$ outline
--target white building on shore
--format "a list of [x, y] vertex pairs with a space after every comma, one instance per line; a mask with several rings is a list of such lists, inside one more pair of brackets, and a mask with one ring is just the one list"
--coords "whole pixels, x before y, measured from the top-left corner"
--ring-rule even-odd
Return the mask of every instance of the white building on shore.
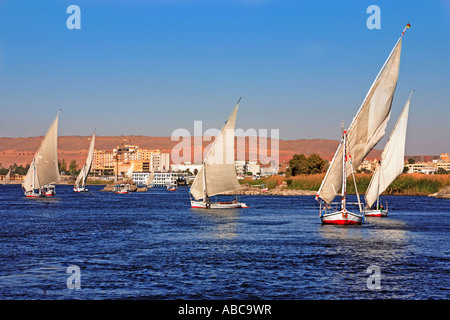
[[193, 174], [195, 171], [196, 169], [198, 173], [203, 165], [200, 163], [195, 163], [193, 164], [189, 162], [187, 162], [183, 164], [172, 164], [171, 167], [171, 171], [174, 172], [186, 172], [187, 170]]
[[[152, 183], [153, 186], [162, 186], [175, 185], [177, 184], [177, 180], [181, 178], [185, 178], [186, 174], [181, 172], [182, 173], [176, 172], [156, 172]], [[133, 172], [132, 177], [132, 181], [138, 186], [145, 185], [147, 179], [151, 172]]]
[[[250, 172], [254, 175], [259, 174], [260, 170], [260, 165], [255, 162], [249, 162], [239, 160], [235, 162], [236, 171], [237, 175], [245, 175], [245, 173]], [[183, 164], [172, 164], [171, 167], [172, 172], [186, 172], [188, 169], [190, 173], [195, 173], [195, 170], [200, 171], [202, 164], [198, 163], [191, 164], [190, 162], [187, 162]]]

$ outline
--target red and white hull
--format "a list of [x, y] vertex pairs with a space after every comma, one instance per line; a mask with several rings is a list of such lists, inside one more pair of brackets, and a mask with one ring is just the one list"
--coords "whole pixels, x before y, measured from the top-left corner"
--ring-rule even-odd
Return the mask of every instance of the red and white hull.
[[388, 213], [388, 211], [386, 210], [369, 210], [364, 212], [365, 216], [374, 217], [387, 217]]
[[[214, 209], [227, 209], [244, 208], [248, 208], [248, 207], [245, 203], [233, 202], [218, 202], [216, 203], [210, 203], [210, 204], [209, 208]], [[206, 209], [208, 208], [206, 202], [198, 201], [191, 201], [191, 208], [197, 208]]]
[[56, 193], [55, 192], [53, 188], [52, 190], [51, 190], [36, 192], [34, 190], [32, 191], [25, 192], [25, 196], [28, 197], [32, 198], [45, 197], [50, 197], [55, 196]]
[[359, 225], [362, 223], [363, 217], [361, 214], [358, 214], [350, 212], [344, 209], [344, 210], [328, 213], [321, 215], [322, 224], [348, 225]]
[[123, 191], [117, 191], [114, 193], [119, 194], [126, 194], [130, 193], [126, 190], [121, 190]]
[[45, 197], [45, 195], [40, 193], [30, 192], [26, 192], [25, 195], [27, 197], [34, 198], [41, 197]]
[[86, 188], [80, 187], [74, 187], [73, 191], [78, 193], [83, 192], [87, 192], [90, 191]]

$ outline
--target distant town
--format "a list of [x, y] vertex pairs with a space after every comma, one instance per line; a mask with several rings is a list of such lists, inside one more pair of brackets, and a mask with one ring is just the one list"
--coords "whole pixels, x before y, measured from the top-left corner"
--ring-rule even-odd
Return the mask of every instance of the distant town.
[[[138, 185], [144, 184], [151, 171], [155, 174], [153, 182], [154, 186], [164, 186], [176, 183], [190, 184], [203, 164], [187, 162], [180, 164], [171, 164], [169, 153], [162, 152], [161, 149], [144, 149], [137, 145], [119, 145], [111, 150], [105, 150], [95, 149], [90, 174], [90, 179], [98, 179], [107, 181], [117, 179], [129, 179]], [[450, 174], [450, 166], [449, 153], [442, 153], [438, 155], [405, 155], [405, 166], [404, 173], [439, 174]], [[236, 171], [239, 179], [250, 178], [257, 179], [278, 174], [283, 175], [289, 170], [289, 161], [283, 161], [275, 167], [268, 165], [263, 166], [255, 161], [235, 160]], [[0, 163], [0, 181], [4, 180], [9, 169], [13, 169], [10, 179], [16, 182], [23, 181], [28, 167], [16, 166], [10, 166], [10, 168], [3, 168]], [[71, 160], [68, 170], [66, 163], [60, 163], [61, 178], [67, 180], [76, 175], [82, 165]], [[373, 173], [378, 163], [378, 159], [364, 160], [356, 171], [363, 173]]]
[[[116, 179], [128, 178], [138, 185], [144, 184], [150, 172], [154, 172], [155, 176], [153, 181], [153, 185], [158, 186], [164, 186], [173, 184], [182, 181], [188, 183], [192, 181], [200, 170], [202, 165], [201, 163], [192, 163], [188, 162], [181, 164], [171, 164], [169, 153], [164, 153], [159, 149], [151, 150], [143, 149], [136, 145], [126, 145], [117, 147], [112, 150], [95, 150], [91, 170], [92, 176], [113, 177]], [[278, 173], [279, 170], [274, 170], [270, 168], [261, 167], [257, 162], [243, 161], [235, 161], [236, 171], [239, 178], [250, 176], [257, 178], [261, 176], [268, 176]]]
[[[405, 156], [405, 168], [404, 173], [411, 173], [434, 174], [450, 174], [450, 168], [449, 153], [441, 153], [441, 156], [435, 155], [415, 155], [413, 156], [409, 155]], [[370, 173], [374, 171], [377, 165], [378, 161], [377, 159], [370, 161], [363, 161], [358, 168], [359, 171], [364, 172]]]

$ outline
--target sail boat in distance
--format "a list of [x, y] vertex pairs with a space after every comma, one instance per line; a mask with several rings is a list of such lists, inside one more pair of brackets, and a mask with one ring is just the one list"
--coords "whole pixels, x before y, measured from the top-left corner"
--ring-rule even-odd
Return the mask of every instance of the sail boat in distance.
[[[73, 190], [76, 192], [86, 192], [90, 191], [85, 187], [85, 185], [92, 163], [94, 150], [95, 142], [95, 129], [94, 132], [91, 138], [91, 140], [86, 161], [79, 174], [77, 177]], [[81, 182], [81, 187], [80, 185]]]
[[231, 114], [216, 137], [211, 147], [203, 160], [201, 168], [197, 174], [189, 192], [191, 198], [191, 207], [209, 209], [209, 208], [220, 209], [247, 208], [246, 204], [238, 202], [237, 197], [232, 202], [211, 202], [210, 197], [228, 192], [231, 192], [241, 188], [237, 178], [234, 158], [235, 128], [236, 119], [239, 105], [241, 99], [240, 98]]
[[51, 184], [58, 182], [60, 178], [58, 165], [57, 152], [57, 136], [59, 115], [61, 111], [60, 109], [55, 119], [49, 128], [38, 149], [34, 156], [22, 185], [22, 190], [23, 188], [26, 197], [36, 197], [55, 196], [55, 186]]
[[[406, 28], [410, 27], [409, 23], [405, 28], [371, 86], [361, 106], [348, 129], [344, 130], [341, 141], [318, 191], [316, 198], [320, 205], [320, 218], [323, 224], [340, 224], [344, 225], [355, 224], [361, 224], [364, 218], [363, 211], [355, 183], [356, 192], [360, 213], [354, 213], [347, 210], [346, 180], [351, 173], [355, 182], [354, 173], [363, 160], [385, 134], [385, 129], [389, 120], [392, 102], [398, 79], [401, 51], [402, 41]], [[332, 209], [331, 206], [340, 189], [341, 193], [340, 209]]]
[[155, 176], [154, 172], [153, 167], [152, 167], [150, 172], [148, 176], [147, 177], [145, 184], [147, 187], [148, 188], [152, 188], [153, 186], [153, 181]]
[[[387, 206], [385, 209], [380, 203], [379, 198], [381, 193], [385, 191], [388, 186], [403, 172], [404, 166], [404, 159], [406, 136], [407, 126], [409, 111], [410, 101], [413, 90], [410, 95], [399, 117], [380, 158], [379, 164], [375, 170], [368, 187], [365, 197], [365, 201], [366, 207], [364, 213], [367, 216], [386, 217], [388, 213]], [[371, 208], [376, 201], [376, 207], [373, 211]]]
[[3, 184], [5, 185], [10, 183], [11, 169], [9, 169], [9, 170], [5, 177], [4, 176]]

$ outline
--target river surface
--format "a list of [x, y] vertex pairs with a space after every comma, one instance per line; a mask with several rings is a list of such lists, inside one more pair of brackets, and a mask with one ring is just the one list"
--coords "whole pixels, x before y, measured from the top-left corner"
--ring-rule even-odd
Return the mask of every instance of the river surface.
[[251, 208], [234, 210], [206, 210], [190, 208], [187, 187], [171, 193], [162, 188], [155, 188], [147, 192], [122, 195], [98, 191], [104, 186], [90, 186], [91, 192], [82, 194], [73, 193], [71, 186], [58, 185], [56, 198], [33, 199], [24, 197], [19, 185], [0, 185], [0, 299], [213, 299], [326, 300], [335, 299], [448, 299], [450, 295], [449, 253], [450, 199], [413, 196], [382, 196], [383, 203], [387, 200], [390, 213], [388, 218], [367, 218], [362, 226], [321, 226], [318, 206], [313, 196], [243, 196], [239, 198]]

